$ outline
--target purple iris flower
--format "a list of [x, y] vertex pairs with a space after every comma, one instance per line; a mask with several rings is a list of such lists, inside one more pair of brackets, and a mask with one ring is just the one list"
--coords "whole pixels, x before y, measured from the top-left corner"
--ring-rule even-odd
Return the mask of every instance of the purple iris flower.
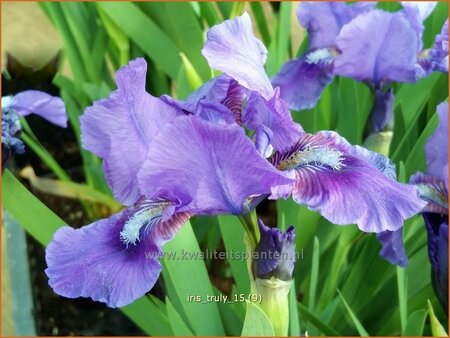
[[379, 233], [387, 230], [394, 231], [401, 228], [404, 220], [412, 216], [421, 210], [425, 204], [420, 199], [415, 187], [399, 183], [394, 179], [395, 171], [393, 163], [386, 157], [358, 146], [353, 146], [333, 131], [321, 131], [314, 134], [304, 133], [295, 145], [287, 152], [276, 152], [271, 159], [274, 166], [279, 169], [287, 172], [287, 176], [295, 180], [292, 192], [293, 199], [300, 204], [306, 204], [310, 209], [318, 212], [333, 223], [341, 225], [356, 223], [362, 231]]
[[[273, 149], [282, 150], [291, 146], [303, 130], [300, 125], [294, 123], [286, 103], [281, 99], [279, 89], [273, 88], [265, 72], [264, 67], [267, 51], [264, 45], [254, 35], [249, 15], [245, 13], [233, 20], [228, 20], [223, 23], [212, 28], [207, 34], [207, 40], [202, 51], [211, 67], [224, 73], [206, 83], [193, 93], [184, 101], [175, 100], [166, 95], [161, 98], [166, 102], [185, 112], [199, 116], [210, 121], [225, 124], [233, 123], [244, 127], [253, 133], [252, 137], [259, 152], [266, 157], [270, 155]], [[247, 45], [246, 49], [241, 48], [243, 44]]]
[[260, 219], [258, 222], [261, 237], [255, 249], [255, 254], [252, 262], [254, 271], [256, 278], [265, 279], [269, 279], [273, 277], [280, 280], [287, 281], [291, 281], [293, 277], [293, 273], [295, 262], [295, 245], [294, 241], [295, 237], [295, 230], [294, 226], [290, 226], [284, 233], [277, 228], [268, 228]]
[[[447, 237], [448, 229], [448, 151], [448, 106], [446, 101], [438, 106], [437, 110], [439, 118], [439, 123], [435, 133], [431, 136], [426, 145], [427, 173], [425, 174], [418, 172], [411, 177], [410, 183], [418, 187], [419, 193], [422, 199], [427, 202], [422, 210], [422, 214], [424, 218], [429, 240], [429, 256], [432, 264], [433, 278], [433, 283], [439, 283], [440, 287], [434, 287], [438, 295], [443, 293], [447, 294], [447, 282], [443, 283], [444, 278], [447, 278], [447, 265], [448, 257], [447, 253], [448, 241]], [[381, 256], [391, 263], [401, 266], [407, 266], [407, 259], [403, 243], [402, 234], [402, 229], [392, 232], [387, 231], [376, 236], [382, 245]]]
[[287, 105], [280, 97], [280, 89], [272, 87], [264, 68], [267, 52], [265, 46], [254, 35], [249, 14], [245, 14], [232, 20], [228, 20], [211, 28], [207, 34], [207, 40], [202, 52], [211, 67], [224, 73], [206, 83], [188, 97], [186, 101], [177, 101], [166, 96], [162, 98], [171, 105], [189, 113], [220, 123], [232, 123], [240, 125], [252, 131], [255, 144], [260, 153], [264, 155], [270, 155], [272, 148], [283, 150], [288, 148], [296, 141], [303, 129], [293, 121]]
[[375, 3], [371, 2], [366, 2], [349, 5], [343, 2], [302, 2], [297, 9], [297, 16], [301, 25], [307, 29], [309, 42], [309, 49], [297, 59], [287, 62], [282, 68], [272, 79], [273, 85], [281, 88], [282, 96], [289, 104], [289, 108], [296, 110], [308, 109], [314, 107], [320, 97], [323, 90], [333, 79], [334, 61], [339, 52], [336, 47], [336, 40], [343, 26], [351, 21], [360, 14], [374, 9]]
[[49, 283], [56, 293], [70, 298], [87, 297], [106, 303], [110, 307], [124, 306], [143, 295], [153, 287], [161, 271], [160, 258], [163, 244], [172, 238], [180, 227], [193, 215], [207, 215], [224, 213], [241, 214], [251, 211], [255, 198], [261, 195], [267, 196], [280, 186], [291, 184], [291, 180], [278, 171], [258, 153], [254, 145], [238, 124], [221, 125], [191, 114], [183, 114], [161, 100], [145, 92], [146, 64], [143, 59], [136, 59], [118, 71], [116, 78], [118, 88], [109, 98], [95, 102], [81, 117], [82, 140], [84, 147], [102, 158], [105, 175], [116, 198], [128, 206], [119, 213], [76, 230], [66, 226], [57, 231], [47, 249], [46, 254]]
[[[435, 70], [445, 70], [448, 42], [446, 27], [436, 39], [435, 47], [423, 57], [422, 46], [423, 21], [432, 11], [437, 3], [404, 3], [404, 9], [393, 13], [374, 8], [375, 3], [365, 3], [347, 4], [339, 3], [300, 3], [297, 12], [300, 23], [307, 29], [310, 43], [308, 51], [297, 59], [287, 62], [278, 74], [273, 77], [272, 83], [281, 88], [281, 97], [289, 103], [289, 108], [297, 110], [312, 108], [316, 104], [323, 90], [332, 80], [335, 75], [349, 77], [367, 84], [374, 92], [375, 102], [372, 111], [379, 111], [383, 116], [378, 122], [390, 114], [379, 109], [385, 105], [389, 109], [392, 97], [384, 88], [392, 82], [414, 82], [418, 78], [428, 75]], [[373, 129], [380, 129], [375, 124]]]
[[448, 102], [443, 102], [437, 107], [437, 111], [439, 118], [439, 123], [435, 133], [431, 136], [426, 145], [427, 173], [423, 174], [419, 172], [412, 176], [410, 182], [418, 186], [422, 198], [428, 202], [427, 206], [423, 210], [423, 215], [428, 236], [428, 252], [432, 270], [432, 280], [434, 289], [437, 296], [444, 309], [448, 310]]
[[20, 116], [26, 116], [33, 114], [40, 116], [52, 123], [61, 127], [67, 127], [67, 116], [64, 102], [58, 97], [52, 96], [44, 92], [33, 90], [28, 90], [19, 93], [13, 96], [8, 96], [2, 97], [2, 170], [4, 170], [6, 162], [16, 153], [20, 154], [24, 153], [25, 147], [23, 143], [19, 138], [21, 133]]

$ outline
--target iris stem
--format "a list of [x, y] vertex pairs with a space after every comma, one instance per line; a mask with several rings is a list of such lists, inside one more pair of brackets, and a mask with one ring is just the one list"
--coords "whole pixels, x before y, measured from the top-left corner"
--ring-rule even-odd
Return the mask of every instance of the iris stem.
[[253, 210], [246, 214], [242, 215], [239, 216], [239, 219], [244, 228], [244, 229], [248, 236], [248, 238], [250, 242], [251, 247], [251, 251], [253, 252], [260, 238], [260, 236], [257, 223], [257, 218], [255, 209], [253, 209]]

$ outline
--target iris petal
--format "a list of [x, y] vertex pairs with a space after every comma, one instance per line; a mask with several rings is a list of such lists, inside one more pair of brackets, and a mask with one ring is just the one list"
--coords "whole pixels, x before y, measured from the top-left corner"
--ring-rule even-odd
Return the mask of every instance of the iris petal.
[[271, 193], [272, 189], [279, 185], [293, 184], [283, 174], [277, 170], [257, 152], [253, 143], [246, 136], [243, 130], [237, 124], [222, 126], [208, 122], [194, 116], [185, 116], [178, 118], [166, 129], [155, 138], [149, 150], [147, 158], [139, 174], [139, 184], [144, 194], [150, 199], [156, 196], [163, 196], [161, 191], [172, 192], [177, 195], [189, 196], [192, 200], [182, 209], [204, 214], [225, 213], [239, 214], [246, 212], [244, 202], [251, 196]]
[[109, 98], [95, 102], [93, 106], [88, 107], [80, 119], [83, 145], [85, 149], [89, 150], [103, 159], [103, 167], [107, 181], [113, 192], [116, 199], [126, 205], [133, 205], [142, 195], [138, 188], [136, 175], [145, 158], [150, 141], [178, 114], [176, 110], [160, 100], [152, 96], [145, 91], [146, 72], [146, 63], [144, 59], [140, 58], [131, 62], [117, 72], [116, 78], [118, 89], [112, 93]]
[[64, 103], [61, 98], [52, 96], [44, 92], [33, 90], [28, 90], [15, 94], [8, 108], [16, 111], [18, 115], [25, 116], [35, 114], [61, 127], [67, 127], [67, 121], [68, 119]]
[[[378, 86], [383, 82], [393, 81], [404, 82], [415, 82], [416, 75], [417, 35], [408, 20], [400, 13], [391, 13], [380, 10], [374, 10], [360, 15], [342, 28], [336, 40], [337, 47], [341, 53], [337, 57], [334, 64], [334, 71], [335, 75], [351, 77], [360, 81], [367, 81]], [[373, 34], [374, 30], [378, 34]]]
[[70, 298], [89, 297], [96, 301], [104, 302], [110, 307], [118, 307], [127, 305], [143, 295], [151, 289], [156, 282], [162, 269], [159, 260], [162, 253], [161, 246], [174, 235], [177, 230], [188, 220], [188, 214], [178, 214], [173, 216], [165, 222], [157, 221], [153, 222], [150, 227], [141, 233], [140, 240], [135, 244], [126, 244], [120, 236], [126, 223], [135, 216], [137, 209], [133, 208], [128, 208], [106, 219], [100, 220], [79, 229], [75, 229], [65, 226], [58, 230], [46, 250], [47, 274], [49, 278], [49, 285], [60, 295]]
[[273, 95], [273, 89], [264, 69], [267, 51], [262, 42], [255, 37], [253, 31], [250, 16], [245, 12], [244, 14], [231, 20], [227, 20], [211, 28], [207, 33], [207, 40], [202, 51], [211, 68], [221, 71], [230, 76], [243, 86], [248, 89], [259, 92], [266, 100], [270, 99]]
[[357, 147], [352, 146], [344, 139], [333, 132], [319, 132], [313, 135], [305, 134], [291, 153], [283, 154], [275, 154], [272, 160], [275, 166], [281, 169], [295, 173], [296, 183], [291, 194], [297, 203], [306, 205], [311, 209], [320, 213], [333, 223], [342, 225], [356, 223], [362, 231], [369, 232], [395, 231], [401, 227], [405, 219], [411, 217], [422, 209], [425, 204], [419, 197], [415, 187], [399, 183], [388, 177], [375, 165], [377, 156], [370, 156], [370, 151]]

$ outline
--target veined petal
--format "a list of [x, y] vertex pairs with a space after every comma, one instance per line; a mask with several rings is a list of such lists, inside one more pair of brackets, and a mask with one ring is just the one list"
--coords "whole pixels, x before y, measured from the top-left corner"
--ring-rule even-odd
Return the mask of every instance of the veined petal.
[[324, 48], [310, 51], [306, 54], [298, 59], [289, 61], [283, 65], [282, 69], [272, 78], [272, 85], [280, 87], [281, 98], [288, 102], [289, 108], [296, 110], [309, 109], [315, 106], [321, 95], [325, 87], [332, 81], [333, 77], [332, 71], [333, 67], [334, 52], [330, 49]]
[[439, 120], [438, 125], [434, 133], [428, 140], [425, 146], [426, 157], [427, 161], [427, 173], [432, 176], [438, 177], [448, 182], [448, 102], [443, 102], [437, 106], [437, 113]]
[[152, 96], [145, 91], [146, 71], [146, 63], [144, 59], [138, 58], [119, 70], [116, 75], [118, 89], [112, 93], [109, 98], [95, 102], [93, 106], [88, 107], [80, 118], [83, 147], [97, 155], [103, 159], [103, 167], [107, 181], [116, 199], [126, 205], [133, 205], [142, 195], [138, 188], [136, 175], [145, 158], [151, 140], [177, 115], [177, 111], [159, 99]]
[[374, 8], [376, 2], [362, 2], [349, 5], [343, 2], [301, 2], [297, 9], [297, 16], [301, 25], [307, 29], [310, 49], [317, 48], [330, 47], [335, 45], [335, 40], [343, 25], [344, 25], [360, 14], [368, 11]]
[[9, 109], [16, 111], [18, 115], [25, 116], [35, 114], [43, 118], [60, 127], [67, 127], [67, 121], [68, 119], [64, 102], [58, 97], [52, 96], [44, 92], [35, 90], [27, 90], [14, 95], [11, 100], [9, 105]]
[[161, 99], [173, 107], [187, 113], [193, 114], [209, 121], [223, 124], [230, 123], [236, 123], [241, 124], [241, 113], [244, 100], [246, 96], [247, 89], [239, 85], [235, 80], [228, 76], [223, 74], [207, 82], [187, 97], [185, 101], [176, 100], [167, 95], [163, 95]]
[[410, 177], [410, 183], [417, 186], [420, 196], [424, 200], [429, 203], [423, 210], [423, 212], [431, 212], [435, 213], [448, 215], [448, 189], [447, 187], [448, 183], [440, 178], [434, 176], [426, 175], [419, 172]]
[[274, 95], [271, 99], [267, 101], [258, 92], [251, 92], [246, 102], [244, 110], [242, 114], [242, 123], [248, 128], [252, 130], [256, 130], [260, 127], [263, 126], [271, 130], [273, 137], [270, 142], [276, 150], [283, 151], [291, 147], [296, 142], [303, 131], [300, 125], [294, 122], [290, 112], [288, 109], [286, 102], [279, 97], [280, 93], [279, 88], [276, 88]]
[[436, 36], [433, 48], [429, 52], [431, 63], [431, 69], [434, 71], [448, 72], [449, 60], [449, 52], [448, 45], [449, 41], [448, 34], [448, 18], [444, 24], [442, 28], [441, 33]]
[[403, 11], [406, 17], [409, 21], [416, 32], [417, 36], [417, 52], [421, 51], [423, 47], [422, 40], [422, 36], [424, 29], [423, 21], [429, 16], [436, 6], [438, 2], [424, 1], [403, 1], [401, 3], [403, 7]]
[[292, 181], [286, 178], [258, 153], [253, 143], [245, 135], [244, 131], [237, 125], [219, 125], [205, 121], [194, 116], [186, 116], [178, 118], [167, 128], [157, 136], [150, 146], [146, 161], [138, 174], [140, 188], [147, 198], [151, 199], [157, 196], [165, 197], [161, 191], [172, 192], [183, 196], [187, 196], [192, 200], [182, 210], [203, 214], [226, 213], [239, 214], [248, 211], [245, 204], [247, 199], [254, 195], [270, 194], [273, 189], [280, 185], [292, 184]]
[[127, 305], [143, 295], [151, 289], [156, 282], [162, 269], [159, 260], [162, 253], [161, 246], [174, 235], [177, 231], [189, 218], [187, 214], [175, 214], [166, 221], [162, 221], [162, 211], [149, 208], [145, 209], [132, 207], [123, 210], [107, 219], [100, 220], [79, 229], [75, 229], [65, 226], [58, 230], [46, 250], [47, 274], [49, 278], [49, 284], [56, 293], [68, 298], [89, 297], [96, 301], [104, 302], [110, 307], [118, 307]]
[[401, 228], [395, 231], [386, 231], [375, 234], [378, 240], [382, 246], [380, 253], [381, 258], [382, 257], [390, 263], [396, 265], [403, 267], [407, 266], [408, 262], [403, 242], [403, 226]]
[[347, 141], [333, 132], [319, 132], [313, 135], [305, 134], [291, 151], [284, 154], [276, 153], [272, 159], [272, 163], [279, 169], [294, 172], [297, 180], [291, 195], [298, 204], [305, 204], [311, 209], [320, 213], [333, 223], [342, 225], [356, 223], [362, 231], [369, 232], [395, 231], [401, 227], [405, 219], [411, 217], [422, 209], [425, 204], [419, 197], [416, 188], [412, 186], [398, 183], [379, 170], [369, 156], [370, 152], [366, 150], [365, 156], [361, 149], [350, 145]]
[[219, 70], [235, 79], [237, 82], [248, 89], [259, 92], [262, 96], [268, 100], [273, 96], [273, 89], [265, 71], [264, 67], [267, 51], [263, 44], [254, 35], [250, 16], [245, 12], [244, 14], [231, 20], [227, 20], [211, 28], [207, 33], [207, 40], [203, 49], [202, 53], [207, 60], [211, 68]]
[[[334, 71], [335, 75], [351, 77], [357, 80], [370, 82], [378, 86], [383, 82], [393, 81], [406, 82], [414, 82], [416, 73], [417, 37], [415, 31], [402, 13], [391, 13], [380, 10], [373, 10], [360, 15], [342, 28], [336, 40], [337, 46], [341, 53], [336, 58], [334, 65]], [[377, 34], [373, 34], [376, 30]]]

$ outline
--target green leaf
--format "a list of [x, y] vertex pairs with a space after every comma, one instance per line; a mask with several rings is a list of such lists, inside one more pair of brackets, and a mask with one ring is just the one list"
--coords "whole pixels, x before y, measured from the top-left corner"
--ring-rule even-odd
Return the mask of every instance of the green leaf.
[[298, 310], [296, 304], [296, 302], [297, 304], [295, 283], [292, 283], [292, 285], [289, 294], [289, 318], [290, 316], [289, 323], [289, 335], [292, 336], [300, 336], [301, 331]]
[[405, 275], [405, 269], [397, 266], [396, 268], [397, 284], [400, 315], [402, 331], [406, 331], [405, 330], [407, 323], [407, 278]]
[[259, 31], [261, 35], [262, 40], [265, 46], [269, 46], [270, 44], [271, 39], [266, 17], [265, 16], [263, 8], [262, 3], [254, 1], [253, 0], [250, 4], [254, 20], [255, 21]]
[[324, 334], [328, 336], [341, 336], [341, 334], [322, 321], [322, 320], [309, 310], [303, 305], [301, 303], [297, 302], [297, 307], [299, 312], [303, 317], [306, 320], [316, 327], [318, 329]]
[[402, 332], [403, 337], [404, 336], [422, 336], [425, 324], [426, 319], [428, 312], [425, 310], [417, 310], [409, 316], [408, 320], [407, 320], [405, 328]]
[[2, 179], [2, 197], [3, 206], [25, 230], [39, 242], [45, 246], [50, 241], [54, 232], [61, 226], [66, 223], [52, 212], [41, 202], [25, 188], [9, 170], [5, 170]]
[[[180, 230], [175, 237], [164, 246], [165, 255], [162, 261], [164, 267], [163, 274], [165, 280], [170, 279], [183, 311], [189, 321], [190, 326], [196, 335], [224, 335], [224, 331], [217, 304], [213, 301], [207, 303], [207, 296], [214, 296], [214, 292], [210, 282], [208, 274], [195, 235], [189, 222], [188, 221]], [[203, 302], [198, 302], [194, 301], [188, 296], [200, 296]]]
[[338, 293], [352, 320], [360, 336], [369, 336], [369, 335], [356, 316], [348, 304], [341, 292], [338, 289]]
[[311, 280], [310, 284], [308, 308], [312, 311], [315, 309], [316, 293], [318, 283], [319, 263], [320, 253], [319, 240], [315, 235], [314, 239], [313, 252], [312, 261], [311, 276]]
[[119, 309], [146, 333], [153, 336], [172, 336], [173, 334], [167, 316], [159, 309], [157, 305], [145, 296], [124, 307]]
[[247, 305], [246, 315], [244, 321], [243, 329], [241, 335], [242, 336], [275, 336], [274, 330], [271, 323], [269, 319], [262, 309], [259, 308], [256, 304], [246, 301]]
[[429, 317], [430, 317], [432, 335], [435, 337], [448, 337], [448, 335], [444, 328], [435, 315], [434, 312], [431, 302], [427, 299]]
[[180, 57], [181, 57], [186, 74], [188, 82], [191, 88], [191, 90], [195, 90], [203, 84], [203, 82], [201, 78], [189, 60], [184, 54], [185, 53], [180, 53]]
[[171, 327], [173, 332], [174, 336], [195, 336], [173, 306], [168, 297], [166, 297], [166, 302], [167, 314], [169, 321]]
[[[244, 229], [237, 217], [229, 215], [220, 215], [218, 219], [222, 236], [226, 250], [230, 253], [232, 252], [242, 254], [246, 253], [246, 249], [244, 241]], [[234, 279], [238, 289], [242, 293], [247, 295], [250, 291], [250, 285], [246, 261], [243, 259], [229, 259], [229, 261]]]
[[151, 58], [159, 65], [164, 72], [174, 80], [176, 80], [181, 63], [181, 59], [179, 55], [179, 49], [169, 37], [147, 16], [133, 3], [115, 2], [101, 2], [97, 4], [110, 18], [116, 25], [120, 27], [127, 36], [133, 41]]

